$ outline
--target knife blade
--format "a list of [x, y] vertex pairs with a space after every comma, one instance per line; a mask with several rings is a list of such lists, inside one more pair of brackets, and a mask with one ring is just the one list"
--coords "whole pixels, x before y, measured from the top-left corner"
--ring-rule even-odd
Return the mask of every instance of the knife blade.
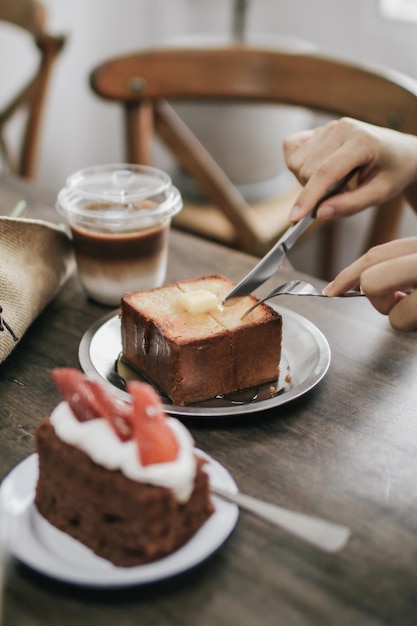
[[320, 198], [310, 213], [300, 220], [289, 227], [277, 242], [258, 263], [229, 293], [223, 300], [224, 305], [229, 298], [249, 294], [269, 279], [279, 268], [287, 253], [315, 219], [318, 208], [325, 200], [339, 192], [357, 172], [359, 168], [355, 168], [329, 188]]

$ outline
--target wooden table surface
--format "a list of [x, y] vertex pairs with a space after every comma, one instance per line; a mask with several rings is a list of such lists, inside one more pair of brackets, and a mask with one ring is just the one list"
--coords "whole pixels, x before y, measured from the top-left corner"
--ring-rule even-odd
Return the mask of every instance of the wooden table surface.
[[[340, 554], [327, 554], [242, 511], [236, 529], [221, 550], [191, 572], [155, 585], [124, 590], [91, 591], [60, 584], [35, 574], [12, 561], [7, 570], [4, 604], [4, 625], [110, 626], [151, 625], [155, 626], [290, 625], [409, 625], [417, 623], [417, 334], [401, 334], [391, 329], [386, 318], [378, 314], [365, 299], [337, 300], [285, 297], [275, 303], [302, 314], [324, 333], [330, 345], [333, 360], [325, 377], [314, 389], [293, 402], [265, 411], [231, 419], [187, 422], [198, 446], [228, 468], [242, 491], [288, 507], [348, 525], [353, 533], [348, 545]], [[34, 451], [33, 429], [60, 399], [49, 374], [52, 366], [78, 366], [78, 347], [84, 332], [109, 310], [86, 299], [74, 276], [33, 324], [9, 358], [0, 367], [0, 477]], [[253, 264], [251, 257], [172, 231], [167, 281], [219, 272], [238, 281]], [[3, 176], [0, 180], [0, 213], [11, 209], [14, 201], [26, 196], [32, 215], [51, 215], [54, 196]], [[283, 279], [297, 274], [289, 268], [280, 272]]]

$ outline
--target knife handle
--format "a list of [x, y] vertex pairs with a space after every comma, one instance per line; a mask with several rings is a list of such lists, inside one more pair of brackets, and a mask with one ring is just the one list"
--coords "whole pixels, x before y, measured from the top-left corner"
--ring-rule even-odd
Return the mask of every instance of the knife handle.
[[316, 217], [318, 209], [323, 202], [329, 198], [335, 195], [344, 188], [349, 181], [359, 170], [358, 166], [352, 170], [341, 179], [337, 181], [322, 195], [313, 208], [306, 216], [299, 221], [293, 224], [285, 234], [285, 241], [283, 241], [284, 250], [289, 250], [295, 243]]
[[349, 181], [358, 173], [360, 168], [356, 167], [343, 177], [332, 185], [320, 198], [316, 204], [313, 208], [311, 212], [313, 218], [315, 218], [317, 214], [318, 209], [323, 202], [329, 198], [335, 195], [342, 190]]

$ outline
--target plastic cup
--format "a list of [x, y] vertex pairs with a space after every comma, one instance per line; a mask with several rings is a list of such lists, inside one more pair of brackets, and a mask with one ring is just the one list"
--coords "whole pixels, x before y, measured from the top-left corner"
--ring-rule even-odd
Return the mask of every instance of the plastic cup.
[[182, 209], [182, 200], [178, 189], [174, 187], [168, 174], [155, 168], [129, 164], [109, 164], [85, 168], [71, 175], [66, 182], [66, 186], [58, 193], [57, 210], [66, 218], [72, 237], [79, 278], [84, 290], [93, 299], [108, 306], [118, 306], [122, 295], [127, 292], [162, 286], [166, 273], [169, 231], [172, 217]]

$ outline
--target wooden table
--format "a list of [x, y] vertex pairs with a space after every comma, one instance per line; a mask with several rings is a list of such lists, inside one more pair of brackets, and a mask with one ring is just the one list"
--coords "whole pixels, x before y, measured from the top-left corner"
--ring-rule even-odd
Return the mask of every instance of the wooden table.
[[[365, 299], [340, 300], [284, 298], [278, 303], [312, 321], [327, 336], [333, 356], [327, 376], [311, 391], [290, 404], [242, 418], [188, 424], [198, 446], [226, 466], [243, 491], [288, 507], [348, 525], [354, 534], [344, 552], [328, 555], [242, 511], [233, 535], [219, 552], [192, 572], [153, 586], [120, 591], [90, 591], [54, 583], [12, 563], [8, 568], [5, 594], [4, 625], [110, 626], [151, 625], [155, 626], [290, 625], [411, 625], [417, 622], [417, 334], [396, 333]], [[108, 310], [86, 299], [74, 276], [56, 298], [37, 319], [7, 361], [0, 366], [0, 476], [34, 451], [33, 428], [59, 400], [49, 372], [53, 366], [78, 366], [78, 345], [87, 328]], [[218, 272], [238, 280], [254, 263], [251, 257], [172, 231], [167, 281]], [[0, 210], [6, 212], [13, 200], [28, 197], [34, 216], [41, 207], [52, 206], [53, 196], [0, 176]], [[281, 272], [283, 279], [297, 274], [290, 269]]]

